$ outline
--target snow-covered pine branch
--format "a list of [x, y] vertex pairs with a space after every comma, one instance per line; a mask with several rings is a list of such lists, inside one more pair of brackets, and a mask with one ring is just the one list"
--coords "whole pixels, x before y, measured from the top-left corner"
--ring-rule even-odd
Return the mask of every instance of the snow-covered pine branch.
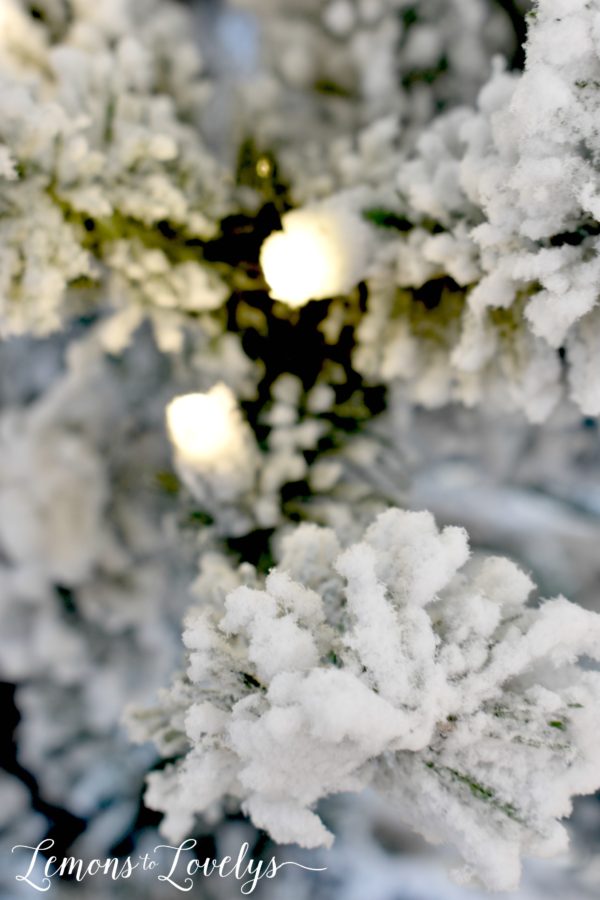
[[[541, 0], [529, 20], [526, 69], [520, 77], [506, 72], [501, 65], [480, 93], [477, 110], [456, 109], [439, 118], [419, 137], [415, 154], [398, 167], [399, 209], [406, 220], [395, 247], [383, 250], [370, 283], [370, 308], [359, 330], [360, 348], [357, 363], [367, 375], [408, 380], [415, 400], [437, 406], [457, 398], [470, 405], [490, 396], [501, 402], [503, 395], [535, 421], [543, 421], [558, 403], [565, 373], [569, 394], [585, 414], [596, 416], [600, 411], [600, 371], [594, 361], [600, 347], [597, 281], [600, 271], [596, 157], [599, 145], [593, 124], [600, 56], [594, 36], [600, 6]], [[381, 363], [372, 353], [382, 337], [385, 347]]]
[[[187, 16], [171, 2], [128, 0], [81, 0], [66, 4], [41, 3], [37, 20], [22, 0], [3, 0], [0, 16], [0, 297], [1, 333], [48, 333], [74, 313], [93, 310], [99, 304], [134, 304], [150, 310], [158, 322], [174, 310], [199, 312], [220, 307], [229, 292], [214, 269], [203, 263], [198, 245], [216, 232], [220, 219], [231, 209], [229, 174], [199, 133], [200, 118], [209, 90]], [[92, 290], [99, 285], [106, 289], [98, 298]]]
[[[568, 394], [586, 416], [600, 413], [600, 369], [596, 363], [600, 342], [598, 226], [598, 141], [594, 123], [598, 100], [600, 57], [596, 36], [599, 3], [540, 0], [530, 14], [524, 73], [509, 72], [499, 58], [474, 107], [456, 104], [424, 126], [408, 129], [397, 112], [320, 143], [318, 131], [280, 151], [293, 200], [303, 209], [283, 216], [286, 254], [290, 256], [294, 221], [302, 214], [304, 231], [332, 233], [341, 208], [346, 208], [345, 249], [329, 248], [330, 267], [322, 287], [332, 293], [348, 294], [348, 278], [366, 285], [366, 311], [358, 325], [354, 365], [370, 382], [403, 382], [414, 402], [435, 408], [457, 400], [471, 407], [485, 401], [499, 408], [520, 408], [534, 423], [547, 419], [562, 397]], [[358, 224], [357, 197], [373, 230], [369, 255]], [[297, 255], [321, 263], [306, 241], [296, 244]], [[287, 302], [297, 303], [292, 287]]]
[[208, 559], [195, 590], [203, 602], [187, 615], [184, 638], [189, 653], [187, 671], [162, 698], [155, 713], [132, 717], [132, 730], [138, 739], [154, 737], [165, 756], [180, 755], [180, 761], [148, 776], [146, 804], [165, 813], [163, 832], [173, 841], [191, 832], [196, 815], [216, 816], [227, 797], [238, 802], [256, 825], [268, 831], [276, 841], [312, 847], [331, 844], [333, 837], [313, 809], [319, 800], [333, 793], [373, 787], [393, 796], [400, 818], [431, 840], [454, 843], [466, 864], [460, 878], [480, 880], [492, 889], [512, 889], [518, 884], [521, 855], [550, 855], [563, 849], [568, 835], [558, 820], [570, 814], [572, 795], [593, 792], [600, 784], [595, 740], [600, 721], [600, 673], [577, 663], [583, 657], [600, 658], [600, 616], [558, 598], [533, 606], [526, 603], [534, 584], [514, 563], [499, 557], [469, 558], [468, 538], [462, 528], [438, 529], [430, 514], [390, 509], [377, 517], [358, 541], [344, 549], [333, 530], [302, 524], [285, 539], [279, 564], [262, 583], [247, 568], [237, 573], [224, 561]]

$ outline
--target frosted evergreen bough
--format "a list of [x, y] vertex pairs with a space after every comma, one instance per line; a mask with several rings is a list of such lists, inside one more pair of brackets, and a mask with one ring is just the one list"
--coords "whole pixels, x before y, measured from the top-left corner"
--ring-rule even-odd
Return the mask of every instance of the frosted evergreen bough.
[[41, 3], [37, 19], [22, 0], [3, 0], [0, 16], [0, 292], [0, 333], [46, 333], [58, 328], [65, 318], [108, 298], [92, 293], [96, 285], [108, 286], [111, 305], [136, 304], [151, 310], [197, 312], [219, 308], [229, 292], [215, 270], [203, 262], [200, 246], [217, 231], [220, 219], [229, 211], [231, 186], [227, 173], [199, 133], [208, 89], [201, 58], [189, 34], [189, 18], [171, 2], [128, 0], [78, 0], [72, 3]]
[[192, 829], [196, 814], [217, 815], [222, 803], [233, 800], [279, 843], [296, 842], [307, 847], [331, 844], [333, 838], [313, 807], [326, 795], [373, 786], [394, 798], [400, 818], [434, 842], [453, 842], [466, 863], [460, 878], [480, 881], [492, 889], [513, 889], [519, 881], [521, 855], [552, 855], [564, 849], [568, 835], [559, 820], [570, 814], [572, 796], [593, 792], [600, 783], [595, 741], [600, 725], [600, 673], [577, 662], [583, 657], [600, 660], [600, 617], [559, 597], [534, 606], [526, 605], [534, 584], [512, 561], [497, 557], [470, 558], [467, 533], [459, 527], [437, 528], [431, 514], [391, 508], [377, 517], [358, 541], [343, 549], [334, 530], [307, 524], [298, 526], [283, 542], [280, 561], [261, 584], [247, 567], [236, 573], [224, 563], [211, 562], [196, 585], [203, 603], [188, 614], [183, 638], [189, 653], [187, 671], [162, 698], [160, 709], [133, 718], [133, 730], [138, 738], [153, 736], [162, 752], [182, 759], [149, 776], [145, 803], [166, 813], [162, 829], [170, 840], [180, 840]]
[[[168, 679], [180, 660], [180, 619], [189, 601], [188, 585], [197, 548], [173, 512], [167, 439], [162, 426], [165, 402], [195, 372], [195, 383], [211, 382], [211, 367], [223, 364], [218, 347], [201, 349], [199, 365], [190, 352], [186, 373], [158, 351], [147, 329], [139, 329], [120, 358], [107, 354], [104, 343], [113, 324], [109, 318], [68, 345], [64, 369], [39, 398], [19, 408], [4, 409], [0, 417], [0, 676], [17, 685], [19, 760], [36, 778], [45, 797], [79, 816], [111, 818], [110, 803], [118, 800], [128, 817], [135, 815], [135, 797], [153, 754], [131, 746], [118, 722], [127, 702], [147, 703]], [[235, 353], [228, 374], [235, 386]], [[126, 827], [122, 819], [112, 827]], [[241, 379], [250, 382], [247, 369]]]
[[470, 102], [489, 73], [490, 58], [497, 52], [514, 53], [515, 39], [509, 18], [501, 3], [491, 0], [336, 0], [324, 3], [312, 0], [236, 0], [234, 5], [257, 13], [260, 25], [265, 66], [275, 80], [291, 91], [303, 92], [315, 108], [326, 112], [340, 123], [363, 123], [393, 111], [409, 121], [425, 121], [433, 115], [436, 108], [447, 103]]
[[539, 0], [529, 18], [525, 71], [520, 75], [506, 72], [501, 63], [481, 91], [476, 110], [458, 106], [437, 119], [417, 139], [416, 150], [399, 164], [394, 211], [403, 234], [387, 246], [382, 242], [379, 258], [371, 273], [367, 314], [359, 326], [356, 365], [366, 376], [407, 382], [414, 400], [427, 406], [440, 406], [457, 399], [471, 406], [487, 398], [499, 406], [521, 408], [532, 421], [544, 421], [556, 406], [565, 388], [584, 414], [596, 416], [600, 411], [598, 320], [598, 176], [594, 161], [598, 154], [597, 117], [600, 58], [597, 35], [600, 10], [598, 3]]
[[[491, 547], [532, 568], [544, 597], [564, 593], [596, 609], [600, 445], [594, 416], [600, 414], [599, 197], [600, 0], [231, 0], [238, 11], [161, 0], [0, 0], [0, 677], [15, 687], [17, 764], [30, 773], [34, 800], [88, 820], [79, 851], [140, 846], [142, 782], [147, 805], [164, 813], [163, 831], [170, 841], [226, 830], [314, 848], [324, 861], [344, 858], [340, 807], [359, 847], [363, 804], [391, 802], [394, 836], [404, 823], [433, 842], [454, 844], [464, 863], [456, 878], [506, 890], [518, 884], [521, 857], [555, 855], [565, 847], [572, 798], [600, 786], [596, 747], [600, 721], [600, 617], [562, 598], [540, 601], [515, 561], [471, 553], [465, 530], [434, 524], [461, 521], [474, 547]], [[27, 795], [4, 781], [2, 805], [28, 841]], [[262, 63], [253, 69], [252, 36], [261, 32]], [[144, 746], [129, 743], [121, 719], [127, 705], [133, 734]], [[181, 675], [183, 621], [188, 666]], [[374, 819], [371, 839], [384, 849]], [[14, 831], [0, 820], [3, 842]]]
[[[336, 272], [346, 275], [335, 280], [329, 294], [351, 294], [362, 283], [366, 288], [366, 309], [356, 326], [355, 368], [370, 382], [404, 383], [413, 402], [432, 408], [459, 401], [470, 407], [486, 402], [503, 411], [519, 409], [533, 422], [545, 421], [566, 395], [589, 417], [600, 413], [598, 274], [598, 140], [594, 124], [598, 105], [598, 3], [540, 0], [529, 13], [525, 71], [513, 73], [499, 57], [488, 80], [482, 77], [476, 106], [454, 104], [437, 116], [406, 126], [398, 109], [354, 122], [353, 127], [336, 127], [331, 138], [320, 142], [317, 128], [279, 148], [272, 133], [296, 209], [283, 215], [283, 236], [295, 217], [316, 220], [324, 203], [343, 209], [347, 223], [345, 253], [332, 252]], [[363, 215], [373, 230], [369, 240], [352, 227], [357, 193], [361, 192]], [[331, 279], [322, 278], [322, 285], [310, 285], [313, 298], [325, 297]], [[297, 255], [318, 266], [318, 256], [299, 246]], [[296, 24], [303, 19], [294, 8], [284, 20]], [[321, 11], [314, 8], [306, 14], [315, 19]], [[271, 240], [285, 246], [278, 233]]]

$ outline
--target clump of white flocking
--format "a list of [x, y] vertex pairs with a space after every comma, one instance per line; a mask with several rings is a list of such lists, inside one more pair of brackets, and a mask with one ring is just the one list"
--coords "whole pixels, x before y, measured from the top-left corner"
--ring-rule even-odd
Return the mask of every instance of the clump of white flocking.
[[50, 333], [79, 309], [76, 298], [92, 302], [91, 285], [107, 288], [95, 302], [149, 308], [158, 315], [179, 310], [199, 312], [220, 308], [228, 293], [222, 279], [199, 258], [175, 252], [173, 242], [160, 236], [160, 223], [166, 221], [183, 239], [205, 240], [213, 235], [231, 203], [227, 173], [203, 139], [199, 125], [209, 89], [202, 60], [190, 35], [190, 19], [176, 4], [150, 0], [38, 4], [37, 17], [23, 0], [3, 0], [0, 9], [0, 203], [3, 211], [0, 226], [0, 329], [3, 334]]
[[200, 577], [196, 589], [203, 602], [188, 615], [184, 635], [189, 654], [187, 671], [163, 697], [157, 714], [133, 719], [137, 737], [154, 737], [164, 755], [180, 755], [179, 761], [149, 776], [145, 803], [164, 812], [163, 831], [173, 841], [192, 831], [196, 815], [218, 816], [224, 801], [236, 800], [252, 821], [279, 842], [328, 847], [334, 839], [314, 810], [319, 800], [331, 794], [372, 786], [393, 798], [399, 817], [434, 842], [453, 842], [466, 864], [457, 877], [496, 889], [513, 889], [519, 881], [521, 855], [553, 855], [566, 847], [567, 832], [559, 820], [570, 813], [572, 796], [592, 792], [600, 785], [596, 737], [600, 723], [600, 673], [577, 663], [581, 657], [600, 659], [600, 617], [559, 597], [534, 607], [526, 604], [534, 584], [514, 563], [501, 557], [470, 558], [467, 532], [455, 526], [438, 530], [431, 514], [390, 509], [378, 516], [357, 543], [343, 549], [334, 530], [303, 523], [284, 540], [280, 560], [260, 588], [239, 583], [247, 576], [214, 566]]
[[538, 0], [529, 21], [525, 69], [520, 75], [506, 72], [499, 61], [491, 78], [480, 92], [476, 109], [450, 108], [419, 133], [413, 152], [399, 164], [397, 184], [405, 217], [414, 227], [397, 236], [396, 247], [380, 243], [378, 261], [367, 280], [368, 308], [358, 328], [355, 366], [368, 378], [404, 382], [414, 401], [432, 408], [457, 400], [470, 407], [483, 402], [520, 409], [533, 423], [546, 420], [566, 392], [587, 417], [600, 414], [600, 367], [593, 362], [598, 353], [599, 315], [597, 283], [600, 274], [599, 187], [596, 160], [600, 149], [597, 120], [600, 63], [597, 4], [576, 0]]

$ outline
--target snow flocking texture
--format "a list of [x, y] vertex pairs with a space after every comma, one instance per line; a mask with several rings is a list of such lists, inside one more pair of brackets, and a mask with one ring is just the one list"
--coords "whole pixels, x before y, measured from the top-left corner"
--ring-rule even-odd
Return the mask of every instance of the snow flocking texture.
[[[454, 843], [464, 862], [459, 878], [480, 881], [492, 889], [513, 889], [519, 881], [521, 855], [552, 855], [564, 849], [568, 835], [559, 820], [570, 813], [572, 795], [594, 792], [599, 783], [595, 736], [600, 725], [599, 672], [577, 660], [600, 658], [600, 617], [559, 597], [534, 606], [526, 604], [534, 584], [512, 561], [497, 557], [470, 558], [467, 532], [457, 527], [438, 529], [430, 513], [390, 509], [378, 516], [358, 541], [343, 549], [334, 531], [304, 523], [284, 540], [279, 565], [260, 583], [210, 560], [196, 587], [204, 602], [188, 614], [183, 638], [189, 652], [187, 671], [162, 698], [160, 710], [132, 718], [132, 730], [138, 738], [154, 736], [164, 755], [180, 754], [180, 761], [148, 776], [146, 804], [164, 812], [163, 832], [176, 841], [191, 831], [196, 814], [215, 815], [228, 797], [240, 803], [255, 824], [281, 843], [294, 842], [307, 847], [332, 844], [333, 837], [314, 809], [319, 800], [333, 793], [373, 787], [393, 797], [400, 817], [431, 841]], [[216, 583], [226, 595], [224, 607]]]
[[[384, 90], [366, 90], [368, 112], [337, 130], [330, 161], [322, 150], [318, 115], [287, 145], [269, 132], [297, 199], [337, 189], [330, 168], [371, 193], [366, 206], [386, 202], [411, 225], [391, 246], [382, 233], [374, 265], [357, 268], [357, 241], [349, 237], [347, 255], [336, 269], [349, 275], [330, 290], [346, 293], [366, 277], [369, 291], [367, 312], [357, 330], [355, 365], [368, 379], [406, 381], [416, 402], [435, 407], [456, 399], [469, 405], [489, 400], [522, 409], [533, 422], [545, 419], [559, 401], [567, 374], [569, 394], [586, 415], [598, 415], [600, 392], [595, 354], [598, 343], [596, 137], [594, 123], [598, 76], [598, 4], [542, 0], [529, 18], [526, 71], [518, 77], [497, 70], [480, 94], [477, 108], [455, 106], [472, 100], [475, 87], [484, 83], [493, 51], [512, 52], [505, 13], [492, 0], [450, 5], [428, 0], [416, 6], [394, 0], [384, 3], [333, 3], [324, 8], [289, 3], [248, 3], [276, 23], [266, 43], [292, 65], [284, 22], [305, 30], [313, 46], [339, 41], [344, 65], [336, 77], [343, 87], [348, 43], [355, 49], [364, 75], [377, 74], [382, 24], [405, 22], [386, 51]], [[189, 239], [198, 244], [218, 231], [219, 221], [236, 207], [232, 174], [209, 149], [197, 125], [209, 90], [197, 50], [188, 40], [181, 46], [186, 23], [170, 4], [153, 4], [138, 34], [136, 1], [116, 0], [101, 7], [82, 0], [61, 17], [50, 3], [46, 25], [32, 20], [20, 0], [6, 0], [0, 52], [3, 124], [0, 128], [0, 192], [6, 213], [1, 224], [0, 284], [5, 332], [50, 332], [82, 301], [89, 303], [92, 283], [108, 285], [110, 303], [145, 309], [152, 316], [164, 346], [178, 345], [171, 322], [183, 313], [219, 309], [229, 294], [220, 274], [185, 243]], [[438, 75], [429, 89], [419, 78], [414, 90], [429, 113], [375, 102], [373, 97], [404, 97], [400, 80], [426, 60]], [[435, 299], [433, 313], [420, 318], [419, 289], [451, 279], [455, 287]], [[166, 220], [180, 232], [179, 244], [162, 239], [158, 225]], [[435, 98], [451, 106], [427, 126]], [[261, 139], [260, 116], [253, 115], [244, 126]], [[373, 130], [390, 128], [396, 140], [373, 139]], [[319, 81], [320, 55], [306, 77]], [[272, 80], [287, 80], [273, 60]], [[437, 89], [454, 78], [456, 90]], [[361, 134], [358, 123], [373, 126]]]
[[[372, 786], [393, 796], [401, 816], [432, 840], [454, 840], [465, 859], [464, 878], [477, 877], [493, 888], [515, 884], [520, 853], [554, 853], [565, 841], [558, 819], [569, 812], [571, 795], [595, 789], [592, 740], [598, 724], [598, 674], [575, 663], [598, 647], [598, 619], [561, 599], [526, 608], [530, 581], [507, 560], [469, 560], [466, 538], [460, 528], [438, 532], [429, 516], [389, 511], [347, 550], [335, 532], [302, 525], [287, 541], [279, 567], [263, 582], [250, 572], [234, 573], [231, 563], [204, 556], [196, 590], [204, 605], [188, 617], [189, 669], [156, 713], [138, 717], [138, 728], [183, 761], [150, 777], [147, 801], [167, 813], [165, 828], [172, 835], [188, 833], [198, 812], [213, 816], [230, 796], [278, 840], [327, 845], [332, 839], [314, 808], [329, 793]], [[397, 167], [407, 206], [391, 212], [407, 216], [410, 234], [381, 240], [381, 258], [368, 274], [369, 311], [359, 327], [358, 369], [383, 381], [403, 376], [414, 385], [413, 399], [429, 405], [505, 393], [533, 419], [544, 419], [559, 396], [559, 346], [565, 345], [572, 395], [585, 412], [598, 412], [594, 89], [597, 85], [597, 4], [544, 0], [530, 32], [527, 72], [519, 80], [499, 70], [481, 95], [477, 110], [452, 112], [433, 123], [408, 164], [388, 160], [394, 136], [385, 125], [370, 132], [348, 177], [376, 201]], [[166, 217], [197, 243], [212, 235], [232, 203], [228, 179], [189, 123], [205, 86], [193, 48], [180, 52], [180, 17], [150, 17], [135, 38], [136, 2], [75, 0], [73, 29], [56, 20], [52, 32], [23, 15], [24, 3], [5, 1], [12, 25], [1, 45], [4, 129], [0, 135], [0, 193], [7, 212], [2, 221], [1, 283], [6, 331], [47, 331], [61, 322], [72, 293], [95, 280], [108, 290], [99, 301], [128, 306], [111, 324], [120, 353], [145, 310], [161, 325], [162, 349], [182, 349], [167, 325], [183, 311], [211, 311], [223, 304], [229, 289], [184, 243], [170, 257], [157, 227]], [[8, 470], [22, 481], [19, 497], [6, 488], [7, 517], [0, 522], [0, 541], [19, 572], [4, 571], [9, 611], [39, 607], [39, 635], [53, 626], [71, 653], [21, 655], [31, 670], [12, 675], [43, 676], [46, 685], [18, 693], [29, 729], [30, 765], [67, 796], [47, 763], [44, 735], [62, 730], [65, 668], [82, 666], [87, 642], [76, 640], [45, 583], [35, 590], [23, 577], [80, 584], [94, 619], [139, 624], [151, 605], [150, 649], [161, 646], [168, 669], [176, 652], [165, 645], [160, 591], [145, 584], [121, 606], [122, 592], [98, 590], [95, 558], [109, 540], [100, 516], [112, 496], [108, 470], [88, 429], [64, 435], [52, 418], [42, 429], [35, 413], [15, 416], [2, 449]], [[117, 654], [109, 625], [107, 665], [86, 683], [93, 701], [66, 704], [75, 735], [87, 717], [110, 735], [74, 766], [94, 779], [93, 759], [108, 759], [117, 710], [101, 702], [112, 695], [124, 699], [133, 656]], [[448, 275], [461, 302], [460, 326], [441, 315], [438, 345], [395, 325], [393, 304], [405, 288], [414, 309], [413, 291]], [[270, 483], [256, 491], [269, 501], [284, 481], [305, 475], [306, 463], [283, 425], [277, 455], [262, 463]], [[353, 245], [351, 216], [343, 219], [347, 254], [327, 254], [339, 281], [323, 294], [352, 293], [365, 264]], [[85, 786], [65, 803], [80, 810], [95, 805]], [[87, 518], [72, 533], [73, 510], [85, 495]], [[133, 545], [116, 567], [141, 572]], [[383, 369], [372, 372], [367, 356], [384, 345]], [[279, 524], [279, 508], [268, 502], [264, 522]], [[39, 482], [28, 474], [43, 467], [49, 477]], [[139, 658], [157, 663], [143, 641]], [[315, 220], [315, 208], [288, 214]], [[565, 54], [570, 37], [581, 53]], [[35, 595], [21, 604], [23, 585]], [[354, 230], [362, 246], [365, 223]], [[21, 530], [10, 527], [17, 509]], [[135, 534], [147, 534], [136, 517]]]
[[86, 285], [89, 308], [92, 286], [108, 287], [112, 304], [154, 308], [156, 325], [173, 309], [202, 311], [221, 306], [228, 292], [218, 276], [196, 256], [160, 238], [159, 223], [166, 220], [197, 241], [215, 233], [218, 221], [231, 209], [227, 173], [207, 147], [198, 125], [209, 92], [199, 51], [189, 37], [189, 20], [176, 4], [130, 0], [112, 0], [99, 4], [85, 0], [65, 5], [59, 16], [55, 4], [41, 4], [37, 21], [21, 0], [5, 0], [0, 11], [0, 69], [2, 124], [0, 128], [0, 196], [2, 204], [0, 278], [2, 333], [50, 333], [80, 309], [69, 289]]
[[[305, 201], [335, 192], [342, 203], [347, 187], [363, 187], [365, 210], [396, 226], [379, 230], [375, 252], [354, 281], [367, 280], [367, 312], [358, 326], [355, 365], [368, 379], [405, 382], [414, 401], [435, 408], [457, 399], [470, 407], [483, 401], [522, 410], [531, 421], [545, 421], [566, 392], [585, 415], [597, 416], [600, 404], [597, 360], [598, 310], [597, 137], [594, 125], [598, 82], [598, 4], [540, 0], [530, 14], [524, 73], [509, 73], [500, 59], [487, 83], [483, 81], [476, 106], [453, 106], [427, 123], [408, 131], [394, 115], [377, 121], [353, 136], [337, 135], [332, 154], [314, 138], [297, 150], [295, 162], [288, 169], [294, 195]], [[347, 257], [355, 263], [363, 244], [349, 239]], [[347, 290], [340, 279], [338, 290]]]

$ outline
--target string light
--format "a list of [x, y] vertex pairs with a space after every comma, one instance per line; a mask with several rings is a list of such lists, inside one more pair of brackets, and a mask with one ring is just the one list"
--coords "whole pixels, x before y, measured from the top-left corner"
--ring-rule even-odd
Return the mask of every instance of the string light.
[[23, 11], [14, 0], [0, 0], [0, 46], [11, 48], [23, 53], [27, 59], [43, 58], [44, 50], [44, 41], [42, 35], [31, 29], [28, 19]]
[[323, 203], [286, 213], [282, 219], [282, 230], [274, 232], [266, 239], [261, 248], [260, 263], [272, 297], [282, 301], [292, 307], [301, 307], [311, 300], [324, 299], [349, 292], [363, 277], [369, 257], [372, 237], [370, 230], [355, 211], [345, 206]]
[[5, 31], [12, 22], [13, 24], [16, 19], [16, 10], [11, 0], [3, 0], [3, 2], [0, 6], [0, 28], [2, 32], [4, 32], [3, 36], [6, 37]]
[[272, 165], [270, 161], [267, 157], [260, 157], [256, 164], [256, 171], [257, 175], [261, 178], [266, 178], [270, 176], [272, 172]]
[[255, 475], [258, 459], [258, 450], [252, 430], [242, 416], [235, 397], [225, 384], [219, 383], [206, 393], [192, 393], [175, 397], [166, 407], [166, 419], [168, 434], [175, 451], [175, 463], [179, 474], [192, 493], [199, 499], [206, 500], [207, 496], [223, 499], [232, 499], [250, 488]]
[[209, 463], [218, 458], [219, 454], [225, 451], [235, 426], [235, 401], [226, 385], [219, 384], [207, 393], [193, 393], [176, 397], [168, 406], [166, 412], [167, 426], [171, 440], [180, 456], [192, 465], [197, 464]]
[[0, 44], [7, 45], [10, 41], [14, 40], [15, 36], [22, 28], [18, 12], [12, 0], [3, 0], [0, 4]]

